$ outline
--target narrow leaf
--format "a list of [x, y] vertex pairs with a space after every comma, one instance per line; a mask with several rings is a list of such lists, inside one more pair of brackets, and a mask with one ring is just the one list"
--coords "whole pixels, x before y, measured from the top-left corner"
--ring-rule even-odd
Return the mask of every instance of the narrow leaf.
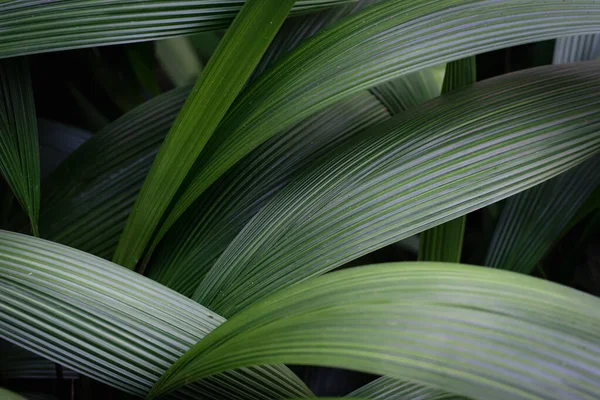
[[244, 5], [223, 38], [197, 82], [169, 132], [149, 172], [131, 213], [113, 258], [115, 262], [130, 268], [134, 268], [145, 250], [155, 229], [191, 167], [255, 67], [293, 5], [295, 0], [248, 0]]
[[267, 71], [236, 100], [188, 178], [188, 184], [154, 239], [154, 245], [201, 193], [229, 168], [250, 151], [283, 129], [317, 111], [354, 93], [408, 73], [498, 48], [549, 39], [560, 36], [600, 30], [600, 4], [592, 0], [576, 0], [566, 3], [562, 0], [548, 0], [532, 2], [520, 0], [420, 0], [406, 1], [392, 0], [377, 3], [343, 20], [309, 40]]
[[570, 65], [542, 67], [498, 77], [437, 98], [414, 110], [403, 113], [367, 132], [355, 141], [340, 149], [275, 196], [244, 228], [213, 266], [194, 295], [201, 303], [225, 316], [230, 316], [268, 294], [330, 270], [362, 255], [517, 193], [557, 175], [590, 157], [600, 150], [600, 71], [597, 61]]
[[556, 40], [553, 62], [555, 64], [559, 64], [580, 61], [593, 60], [600, 56], [600, 34], [592, 34], [588, 35], [572, 36], [560, 38]]
[[40, 196], [40, 179], [39, 150], [35, 109], [28, 64], [25, 58], [0, 61], [0, 171], [21, 205], [29, 217], [33, 233], [38, 236], [38, 224]]
[[[60, 50], [153, 40], [175, 36], [186, 35], [202, 31], [226, 28], [234, 18], [242, 5], [243, 1], [220, 0], [193, 0], [189, 1], [151, 0], [122, 1], [112, 0], [31, 0], [29, 1], [5, 1], [0, 3], [0, 58], [11, 57], [18, 55]], [[293, 9], [293, 13], [302, 13], [321, 9], [334, 5], [346, 3], [354, 0], [297, 0]]]
[[[466, 215], [462, 216], [423, 232], [420, 236], [418, 260], [423, 261], [460, 262], [462, 251], [464, 233], [466, 222]], [[476, 82], [476, 66], [475, 57], [473, 56], [465, 59], [452, 62], [446, 65], [446, 71], [442, 88], [442, 93], [448, 93], [454, 90], [458, 90], [473, 84]]]
[[[187, 349], [224, 321], [222, 317], [177, 293], [132, 271], [88, 254], [51, 242], [0, 230], [0, 337], [82, 374], [132, 394], [144, 396], [158, 377]], [[179, 394], [182, 398], [243, 398], [257, 399], [311, 395], [308, 390], [291, 371], [281, 365], [240, 370], [214, 377]]]
[[174, 37], [156, 42], [156, 57], [160, 64], [175, 86], [184, 86], [193, 83], [199, 76], [203, 66], [199, 59], [193, 46], [188, 37]]
[[244, 366], [278, 362], [347, 368], [420, 382], [476, 399], [594, 399], [600, 390], [600, 299], [560, 285], [510, 272], [472, 266], [421, 262], [388, 264], [354, 268], [325, 275], [281, 291], [256, 303], [216, 329], [182, 356], [153, 386], [148, 398], [153, 399], [190, 382], [219, 372]]

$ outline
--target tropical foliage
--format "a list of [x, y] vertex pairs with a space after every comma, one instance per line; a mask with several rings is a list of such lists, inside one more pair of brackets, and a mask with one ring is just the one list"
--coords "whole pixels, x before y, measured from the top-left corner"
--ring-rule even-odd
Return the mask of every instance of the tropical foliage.
[[[0, 384], [2, 399], [72, 398], [295, 399], [325, 395], [359, 399], [596, 399], [600, 390], [600, 59], [600, 3], [594, 0], [200, 0], [187, 1], [13, 0], [0, 2]], [[315, 384], [311, 374], [330, 385]]]

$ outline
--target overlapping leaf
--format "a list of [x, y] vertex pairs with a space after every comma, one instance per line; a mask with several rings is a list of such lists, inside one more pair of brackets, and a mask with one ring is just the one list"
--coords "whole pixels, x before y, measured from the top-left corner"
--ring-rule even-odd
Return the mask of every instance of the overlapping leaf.
[[580, 163], [600, 150], [600, 70], [596, 61], [572, 65], [544, 67], [495, 78], [433, 100], [415, 110], [400, 115], [367, 132], [363, 137], [340, 150], [288, 186], [268, 203], [244, 228], [216, 262], [193, 297], [223, 315], [230, 316], [269, 293], [325, 272], [361, 255], [509, 196], [550, 178]]
[[[461, 262], [461, 257], [464, 233], [466, 222], [466, 214], [456, 219], [452, 220], [421, 233], [419, 245], [419, 261]], [[465, 59], [452, 62], [446, 65], [446, 71], [442, 88], [442, 93], [446, 93], [466, 87], [476, 82], [476, 70], [475, 57], [472, 56]]]
[[39, 151], [35, 107], [27, 60], [23, 58], [4, 60], [0, 62], [0, 171], [28, 216], [34, 233], [38, 235], [38, 222], [40, 202], [40, 178]]
[[188, 172], [258, 63], [294, 4], [294, 0], [248, 0], [244, 5], [227, 31], [192, 90], [171, 128], [156, 157], [137, 198], [113, 257], [116, 263], [132, 269], [136, 266], [152, 235]]
[[331, 152], [342, 143], [362, 131], [390, 117], [379, 102], [368, 91], [346, 100], [310, 117], [267, 142], [233, 168], [202, 196], [169, 233], [154, 255], [147, 276], [191, 297], [203, 277], [221, 253], [257, 211], [296, 175], [316, 159]]
[[382, 377], [350, 393], [347, 397], [363, 397], [370, 400], [465, 400], [464, 397], [453, 395], [439, 389], [389, 377]]
[[421, 262], [380, 265], [354, 268], [325, 275], [276, 293], [254, 304], [219, 327], [192, 348], [169, 369], [152, 388], [149, 398], [155, 398], [192, 381], [226, 370], [252, 365], [279, 362], [349, 368], [428, 384], [475, 399], [594, 399], [600, 390], [600, 299], [560, 285], [510, 272], [472, 266]]
[[[595, 158], [558, 177], [510, 198], [504, 208], [493, 236], [486, 256], [485, 265], [498, 268], [508, 269], [529, 274], [550, 248], [568, 228], [572, 227], [580, 217], [581, 209], [593, 192], [600, 184], [600, 156]], [[558, 64], [595, 59], [600, 53], [600, 35], [586, 35], [559, 39], [556, 43], [553, 63]]]
[[520, 0], [417, 0], [411, 1], [391, 0], [377, 3], [345, 19], [308, 41], [270, 69], [238, 98], [188, 178], [189, 184], [154, 238], [154, 245], [201, 193], [229, 168], [249, 152], [278, 132], [308, 115], [358, 91], [413, 71], [497, 48], [598, 30], [600, 19], [600, 4], [591, 0], [577, 0], [566, 3], [561, 0], [549, 0], [532, 2]]
[[[143, 396], [159, 376], [187, 349], [224, 321], [222, 317], [177, 293], [140, 275], [94, 256], [54, 243], [17, 234], [0, 231], [0, 336], [24, 348], [76, 371], [127, 392]], [[286, 367], [275, 366], [239, 370], [215, 377], [194, 387], [187, 388], [180, 396], [196, 398], [213, 397], [230, 399], [287, 397], [311, 395], [305, 386]]]
[[[225, 28], [229, 25], [243, 4], [244, 0], [193, 0], [189, 1], [149, 0], [124, 1], [116, 0], [55, 0], [50, 2], [43, 0], [29, 0], [27, 1], [5, 1], [0, 3], [0, 58], [50, 51], [151, 40], [180, 35], [186, 35], [201, 31]], [[297, 0], [293, 12], [302, 13], [349, 2], [353, 0]]]

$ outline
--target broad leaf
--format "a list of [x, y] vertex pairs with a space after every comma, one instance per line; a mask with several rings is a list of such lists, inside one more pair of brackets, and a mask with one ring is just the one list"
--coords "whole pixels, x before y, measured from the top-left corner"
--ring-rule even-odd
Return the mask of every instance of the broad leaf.
[[377, 3], [343, 20], [309, 40], [267, 71], [237, 99], [196, 164], [194, 170], [187, 179], [189, 183], [154, 239], [154, 245], [202, 192], [229, 168], [252, 150], [272, 136], [301, 119], [351, 94], [414, 71], [498, 48], [548, 39], [560, 36], [600, 30], [600, 4], [591, 0], [576, 0], [566, 3], [562, 0], [529, 1], [519, 0], [390, 0]]
[[476, 399], [593, 399], [600, 391], [600, 299], [560, 285], [510, 272], [465, 265], [420, 262], [388, 264], [354, 268], [325, 275], [272, 295], [254, 304], [216, 329], [182, 356], [153, 386], [148, 398], [154, 399], [188, 383], [229, 369], [275, 362], [342, 367], [424, 383]]
[[292, 7], [295, 0], [248, 0], [238, 14], [203, 71], [170, 130], [156, 157], [139, 194], [124, 230], [113, 258], [115, 262], [129, 268], [134, 268], [145, 250], [152, 235], [188, 172], [254, 69]]
[[[50, 242], [0, 230], [0, 337], [82, 374], [138, 396], [144, 396], [156, 379], [187, 349], [224, 321], [222, 317], [177, 293], [134, 272], [83, 252]], [[241, 370], [214, 377], [195, 387], [188, 388], [178, 396], [196, 398], [265, 398], [303, 396], [311, 394], [294, 374], [282, 365]]]
[[[586, 213], [584, 206], [586, 201], [600, 184], [600, 157], [597, 157], [558, 177], [510, 198], [505, 205], [493, 235], [484, 263], [488, 266], [512, 270], [524, 273], [530, 273], [554, 243], [582, 217], [580, 213]], [[600, 53], [600, 35], [586, 35], [559, 39], [555, 44], [554, 63], [558, 64], [595, 59]]]
[[362, 255], [517, 193], [557, 175], [590, 157], [600, 149], [600, 69], [597, 61], [580, 64], [544, 67], [511, 74], [475, 84], [468, 88], [439, 97], [414, 110], [403, 113], [371, 130], [357, 140], [334, 153], [326, 160], [289, 185], [269, 202], [250, 222], [228, 247], [206, 276], [193, 297], [203, 304], [225, 316], [230, 316], [269, 293], [330, 270]]
[[167, 235], [153, 255], [147, 275], [187, 296], [192, 295], [206, 273], [218, 257], [249, 220], [286, 184], [318, 158], [333, 151], [345, 141], [377, 123], [389, 118], [389, 114], [371, 94], [365, 92], [330, 107], [310, 117], [267, 142], [254, 151], [225, 175], [190, 207], [184, 216]]
[[[203, 31], [225, 28], [230, 24], [242, 5], [243, 1], [219, 0], [193, 0], [189, 1], [151, 0], [122, 1], [116, 0], [37, 0], [21, 1], [0, 2], [0, 58], [11, 57], [17, 55], [121, 43], [153, 40]], [[354, 0], [297, 0], [293, 10], [294, 14], [317, 10], [334, 5], [346, 3]]]
[[[461, 262], [461, 257], [464, 233], [466, 222], [466, 214], [456, 219], [452, 220], [428, 230], [424, 232], [420, 235], [419, 250], [418, 256], [420, 261]], [[475, 57], [472, 56], [465, 59], [452, 62], [446, 65], [446, 71], [442, 88], [442, 93], [446, 93], [466, 87], [476, 82], [476, 70]]]
[[388, 377], [382, 377], [350, 393], [347, 397], [363, 397], [370, 400], [466, 400], [463, 397], [450, 394], [439, 389]]
[[38, 224], [40, 196], [40, 177], [39, 154], [35, 107], [27, 60], [22, 58], [0, 61], [0, 171], [28, 216], [30, 221], [33, 234], [38, 235]]

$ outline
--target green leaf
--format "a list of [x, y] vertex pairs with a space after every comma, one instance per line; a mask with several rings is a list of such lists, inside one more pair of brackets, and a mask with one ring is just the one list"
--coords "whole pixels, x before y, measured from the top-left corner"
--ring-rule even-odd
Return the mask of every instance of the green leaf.
[[42, 197], [40, 221], [40, 229], [42, 237], [109, 259], [113, 254], [128, 216], [160, 145], [164, 139], [190, 91], [190, 87], [176, 89], [159, 96], [137, 107], [104, 128], [71, 154], [42, 184]]
[[508, 199], [494, 233], [484, 264], [491, 267], [511, 270], [523, 273], [531, 273], [542, 258], [563, 233], [577, 215], [578, 211], [600, 183], [600, 156], [596, 156], [588, 161], [558, 177]]
[[439, 389], [426, 386], [419, 384], [388, 377], [381, 377], [350, 393], [347, 397], [355, 396], [358, 397], [363, 397], [370, 400], [464, 400], [463, 397], [450, 394]]
[[555, 64], [559, 64], [580, 61], [593, 60], [600, 56], [600, 34], [591, 34], [591, 35], [569, 36], [571, 37], [558, 38], [556, 41], [553, 62]]
[[5, 400], [26, 400], [25, 398], [18, 394], [8, 390], [0, 387], [0, 398], [1, 398]]
[[156, 60], [154, 56], [154, 43], [138, 43], [126, 46], [127, 57], [128, 57], [133, 71], [138, 81], [151, 97], [158, 96], [161, 92], [157, 76], [154, 68], [156, 64]]
[[129, 268], [134, 268], [145, 250], [152, 235], [188, 172], [228, 109], [235, 99], [294, 4], [294, 0], [248, 0], [244, 5], [223, 38], [191, 92], [160, 149], [137, 198], [114, 255], [113, 261]]
[[[423, 261], [461, 262], [461, 258], [464, 234], [466, 222], [466, 215], [465, 215], [423, 232], [420, 236], [418, 260]], [[442, 89], [442, 93], [448, 93], [454, 90], [458, 90], [473, 84], [476, 82], [476, 64], [475, 57], [473, 56], [465, 59], [452, 62], [447, 64]]]
[[377, 3], [343, 20], [309, 40], [267, 71], [236, 100], [187, 179], [188, 184], [155, 236], [154, 245], [202, 192], [229, 168], [256, 147], [280, 131], [311, 114], [352, 94], [414, 71], [498, 48], [543, 40], [560, 36], [600, 30], [600, 3], [590, 0], [576, 0], [566, 3], [561, 0], [528, 1], [518, 0], [495, 1], [489, 0], [391, 0]]
[[468, 88], [442, 96], [379, 125], [336, 152], [281, 191], [244, 228], [213, 266], [194, 295], [202, 304], [226, 316], [230, 316], [271, 292], [323, 273], [367, 253], [512, 195], [553, 177], [585, 160], [600, 150], [600, 96], [600, 70], [598, 61], [570, 65], [541, 67], [507, 75], [475, 84]]
[[[586, 201], [600, 184], [600, 157], [598, 156], [558, 177], [510, 198], [504, 207], [490, 244], [484, 264], [491, 267], [507, 269], [524, 273], [531, 273], [553, 244], [581, 217], [579, 214]], [[600, 35], [584, 35], [557, 40], [554, 53], [554, 63], [559, 64], [594, 59], [600, 52]]]
[[593, 399], [600, 390], [600, 299], [553, 283], [505, 271], [465, 265], [415, 262], [353, 268], [325, 275], [281, 291], [254, 304], [222, 325], [185, 353], [154, 385], [148, 397], [154, 399], [188, 383], [225, 370], [265, 363], [285, 363], [342, 367], [424, 383], [476, 399]]
[[[153, 40], [209, 30], [226, 28], [234, 18], [242, 5], [243, 1], [219, 0], [193, 0], [189, 1], [153, 0], [121, 1], [111, 0], [32, 0], [28, 1], [5, 1], [0, 4], [0, 25], [3, 29], [0, 33], [0, 58], [51, 51]], [[346, 3], [353, 0], [297, 0], [293, 10], [294, 14], [322, 9], [333, 5]]]
[[33, 233], [38, 236], [38, 221], [40, 204], [40, 177], [39, 154], [35, 107], [29, 73], [29, 66], [25, 58], [0, 61], [0, 171], [21, 205], [29, 217]]
[[[47, 241], [0, 230], [0, 337], [82, 374], [127, 392], [140, 396], [145, 395], [157, 378], [187, 349], [224, 321], [222, 317], [177, 293], [147, 278], [107, 261], [73, 249]], [[233, 371], [210, 379], [180, 393], [179, 397], [253, 398], [257, 399], [280, 397], [307, 396], [310, 392], [291, 371], [282, 366], [270, 366]]]
[[147, 275], [187, 296], [192, 295], [206, 273], [218, 257], [244, 226], [279, 190], [314, 161], [333, 151], [344, 142], [389, 117], [379, 102], [367, 91], [334, 105], [308, 118], [262, 145], [226, 174], [190, 207], [184, 216], [166, 236], [153, 255]]

